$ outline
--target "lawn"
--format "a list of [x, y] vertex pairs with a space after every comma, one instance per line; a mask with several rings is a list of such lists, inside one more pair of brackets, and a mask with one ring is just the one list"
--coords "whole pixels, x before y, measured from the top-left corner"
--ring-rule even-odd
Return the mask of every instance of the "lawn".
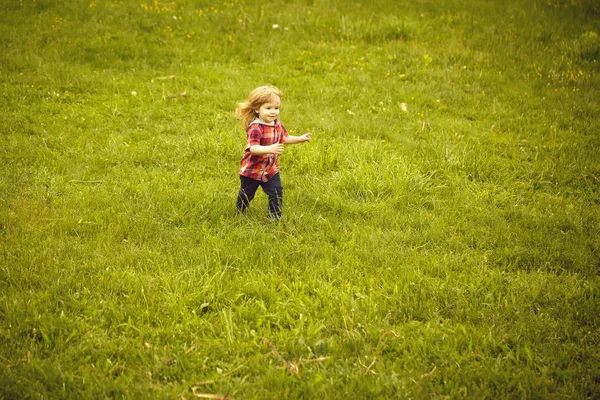
[[[116, 0], [0, 0], [0, 163], [0, 399], [110, 398], [221, 399], [555, 398], [592, 399], [600, 397], [600, 5], [596, 0], [395, 0], [152, 1]], [[280, 159], [285, 213], [279, 224], [267, 219], [267, 196], [259, 191], [246, 216], [234, 212], [245, 136], [234, 110], [254, 87], [273, 83], [284, 92], [281, 119], [291, 134], [313, 133], [312, 142], [287, 147]]]

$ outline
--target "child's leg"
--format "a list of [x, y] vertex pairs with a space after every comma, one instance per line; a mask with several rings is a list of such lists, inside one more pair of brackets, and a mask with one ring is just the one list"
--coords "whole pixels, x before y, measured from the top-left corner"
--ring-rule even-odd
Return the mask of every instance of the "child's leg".
[[236, 202], [236, 209], [240, 212], [245, 212], [250, 202], [254, 198], [256, 191], [262, 182], [240, 175], [241, 186], [238, 195]]
[[268, 181], [262, 184], [263, 189], [269, 198], [269, 215], [273, 218], [277, 220], [281, 217], [282, 211], [282, 195], [283, 189], [281, 184], [279, 172]]

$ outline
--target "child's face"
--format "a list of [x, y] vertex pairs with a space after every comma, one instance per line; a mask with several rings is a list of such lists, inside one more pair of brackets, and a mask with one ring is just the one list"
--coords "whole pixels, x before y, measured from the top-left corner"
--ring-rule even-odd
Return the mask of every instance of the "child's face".
[[280, 111], [280, 97], [273, 95], [266, 103], [262, 104], [258, 111], [258, 115], [261, 120], [268, 123], [271, 123], [276, 120], [279, 115]]

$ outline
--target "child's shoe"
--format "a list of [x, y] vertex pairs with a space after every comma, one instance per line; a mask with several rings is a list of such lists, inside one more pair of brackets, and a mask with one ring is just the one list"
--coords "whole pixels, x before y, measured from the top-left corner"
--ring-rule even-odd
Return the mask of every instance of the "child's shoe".
[[267, 218], [271, 222], [277, 223], [280, 222], [281, 218], [281, 215], [275, 214], [269, 214]]

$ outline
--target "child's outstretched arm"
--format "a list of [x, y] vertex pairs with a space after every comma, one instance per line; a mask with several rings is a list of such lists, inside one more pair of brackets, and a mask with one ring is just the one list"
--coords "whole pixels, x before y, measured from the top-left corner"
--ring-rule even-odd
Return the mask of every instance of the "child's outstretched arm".
[[276, 143], [278, 144], [268, 145], [270, 146], [255, 145], [251, 146], [248, 150], [252, 154], [260, 156], [264, 156], [270, 154], [279, 154], [283, 153], [284, 149], [284, 148], [283, 144], [282, 144]]
[[311, 133], [305, 133], [304, 135], [298, 136], [293, 136], [289, 135], [285, 140], [285, 144], [293, 144], [306, 142], [310, 142], [311, 138]]

